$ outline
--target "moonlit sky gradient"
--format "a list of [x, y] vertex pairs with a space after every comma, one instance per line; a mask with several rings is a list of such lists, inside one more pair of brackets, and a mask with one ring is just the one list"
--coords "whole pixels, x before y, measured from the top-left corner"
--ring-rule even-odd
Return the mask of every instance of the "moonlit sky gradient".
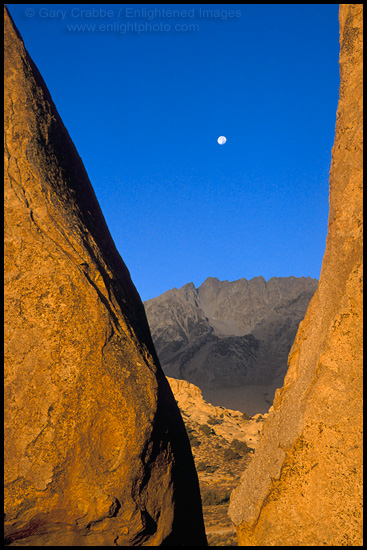
[[[155, 297], [167, 290], [192, 281], [197, 287], [209, 276], [232, 281], [243, 277], [302, 276], [319, 277], [327, 230], [328, 204], [328, 180], [335, 126], [339, 83], [338, 55], [339, 51], [338, 4], [237, 4], [233, 5], [165, 4], [8, 4], [9, 10], [50, 91], [57, 108], [84, 163], [117, 247], [143, 300]], [[80, 12], [87, 9], [111, 10], [112, 16], [85, 17]], [[166, 13], [173, 10], [193, 10], [189, 16], [174, 19]], [[200, 9], [223, 10], [218, 17], [200, 17]], [[144, 12], [153, 8], [166, 12], [148, 17]], [[224, 146], [216, 140], [222, 135], [228, 139]], [[239, 10], [239, 16], [229, 16], [230, 10]], [[130, 10], [141, 10], [131, 17]], [[190, 30], [182, 25], [197, 25]]]

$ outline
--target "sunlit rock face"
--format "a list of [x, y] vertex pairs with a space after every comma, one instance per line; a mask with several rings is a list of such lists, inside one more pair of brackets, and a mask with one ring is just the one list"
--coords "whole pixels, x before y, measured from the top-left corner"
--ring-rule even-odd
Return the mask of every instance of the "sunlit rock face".
[[156, 357], [142, 303], [126, 268], [115, 247], [82, 163], [53, 103], [41, 76], [25, 49], [19, 33], [5, 9], [5, 395], [5, 535], [7, 545], [60, 546], [206, 545], [197, 477], [187, 436], [176, 403]]
[[362, 545], [362, 4], [341, 4], [340, 9], [340, 94], [330, 176], [330, 206], [327, 241], [319, 285], [299, 329], [289, 356], [289, 366], [283, 388], [276, 393], [274, 408], [264, 425], [264, 434], [253, 460], [243, 475], [240, 485], [231, 495], [230, 516], [237, 528], [240, 545], [276, 546]]

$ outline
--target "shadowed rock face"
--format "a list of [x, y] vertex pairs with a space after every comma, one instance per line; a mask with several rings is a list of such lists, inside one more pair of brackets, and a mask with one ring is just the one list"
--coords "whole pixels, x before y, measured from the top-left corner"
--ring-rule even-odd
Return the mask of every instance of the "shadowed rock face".
[[289, 367], [282, 389], [277, 391], [272, 412], [265, 423], [262, 440], [249, 467], [244, 473], [239, 487], [232, 493], [229, 514], [237, 527], [240, 545], [271, 546], [362, 545], [362, 63], [362, 4], [340, 4], [340, 94], [330, 176], [330, 206], [327, 241], [319, 285], [299, 329], [289, 357]]
[[5, 10], [5, 433], [5, 522], [6, 544], [44, 546], [179, 545], [206, 545], [198, 483], [188, 439], [176, 403], [156, 357], [142, 303], [112, 240], [85, 170], [38, 71], [25, 49], [19, 33]]

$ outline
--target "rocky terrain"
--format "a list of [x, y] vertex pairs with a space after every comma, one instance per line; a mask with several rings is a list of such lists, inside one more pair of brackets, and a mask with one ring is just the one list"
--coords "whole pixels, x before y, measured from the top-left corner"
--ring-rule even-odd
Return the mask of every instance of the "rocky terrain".
[[81, 160], [61, 120], [44, 82], [24, 46], [22, 39], [5, 8], [5, 382], [5, 545], [32, 546], [206, 546], [206, 541], [198, 481], [188, 437], [180, 414], [167, 381], [158, 363], [142, 303], [125, 266], [115, 247]]
[[277, 390], [272, 410], [264, 425], [262, 438], [253, 459], [244, 472], [238, 487], [232, 492], [229, 511], [232, 520], [236, 526], [240, 545], [247, 546], [363, 546], [363, 365], [362, 356], [363, 334], [363, 243], [362, 238], [363, 216], [362, 204], [363, 136], [363, 4], [341, 4], [339, 13], [340, 29], [340, 90], [330, 176], [330, 206], [326, 247], [318, 288], [301, 323], [289, 357], [289, 368], [281, 390]]
[[303, 277], [271, 278], [267, 283], [262, 276], [250, 280], [242, 279], [230, 282], [208, 277], [198, 289], [191, 282], [178, 289], [172, 289], [144, 304], [154, 343], [166, 376], [187, 380], [199, 386], [208, 402], [232, 408], [247, 408], [250, 414], [267, 411], [272, 402], [276, 388], [281, 387], [287, 367], [287, 358], [299, 324], [317, 287], [317, 280]]
[[214, 406], [204, 400], [200, 389], [187, 381], [167, 378], [184, 420], [191, 444], [199, 480], [204, 514], [205, 528], [209, 546], [237, 546], [237, 540], [236, 531], [228, 515], [228, 510], [230, 493], [238, 484], [243, 470], [247, 467], [255, 453], [260, 440], [263, 424], [267, 416], [258, 414], [251, 418], [244, 412], [227, 409], [221, 406]]
[[[115, 247], [84, 168], [43, 81], [5, 9], [5, 488], [5, 545], [48, 546], [206, 546], [237, 545], [227, 511], [237, 532], [239, 546], [362, 546], [363, 463], [362, 263], [362, 90], [362, 4], [344, 4], [340, 6], [340, 94], [330, 176], [330, 206], [327, 241], [319, 285], [313, 280], [284, 280], [220, 281], [210, 278], [199, 289], [187, 284], [145, 304], [149, 316], [158, 318], [154, 339], [163, 362], [175, 377], [167, 381], [159, 365], [142, 302]], [[253, 415], [248, 399], [238, 410], [205, 402], [198, 388], [178, 378], [181, 373], [207, 386], [207, 391], [232, 392], [231, 373], [236, 375], [236, 385], [261, 389], [260, 396], [264, 405], [264, 388], [283, 378], [283, 362], [271, 367], [271, 357], [282, 358], [299, 323], [299, 328], [289, 356], [289, 368], [268, 415]], [[251, 299], [245, 313], [238, 306], [244, 296]], [[313, 294], [303, 321], [301, 311]], [[165, 307], [172, 297], [174, 306]]]

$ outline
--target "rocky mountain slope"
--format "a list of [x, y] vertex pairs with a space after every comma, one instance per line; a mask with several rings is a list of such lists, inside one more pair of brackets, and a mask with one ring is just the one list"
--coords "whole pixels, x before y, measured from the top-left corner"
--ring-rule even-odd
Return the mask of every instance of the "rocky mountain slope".
[[231, 491], [237, 486], [243, 471], [248, 465], [256, 452], [261, 437], [262, 427], [267, 416], [258, 414], [251, 418], [239, 411], [231, 410], [220, 406], [216, 407], [205, 401], [199, 388], [187, 381], [167, 378], [184, 420], [191, 444], [199, 479], [204, 514], [205, 528], [209, 546], [232, 546], [237, 545], [236, 531], [228, 516], [229, 496]]
[[179, 289], [172, 289], [144, 304], [156, 349], [166, 375], [180, 379], [185, 379], [199, 386], [207, 400], [213, 403], [243, 409], [247, 406], [249, 413], [264, 412], [269, 408], [276, 388], [282, 386], [287, 364], [287, 357], [295, 336], [299, 323], [303, 318], [309, 302], [317, 287], [317, 280], [309, 278], [271, 278], [267, 283], [262, 276], [250, 280], [242, 279], [232, 282], [209, 278], [197, 289], [191, 282]]
[[264, 424], [263, 435], [254, 457], [244, 473], [239, 486], [231, 495], [230, 515], [237, 528], [240, 546], [363, 546], [363, 272], [363, 193], [363, 4], [341, 4], [339, 13], [340, 31], [340, 90], [330, 176], [330, 206], [326, 247], [318, 288], [301, 323], [289, 357], [289, 367], [282, 389], [277, 392], [272, 411]]
[[167, 381], [158, 363], [141, 300], [115, 247], [81, 160], [61, 120], [43, 80], [25, 48], [22, 40], [5, 8], [5, 363], [5, 544], [21, 546], [158, 546], [162, 544], [177, 546], [205, 546], [206, 542], [198, 481], [188, 437], [180, 414]]

